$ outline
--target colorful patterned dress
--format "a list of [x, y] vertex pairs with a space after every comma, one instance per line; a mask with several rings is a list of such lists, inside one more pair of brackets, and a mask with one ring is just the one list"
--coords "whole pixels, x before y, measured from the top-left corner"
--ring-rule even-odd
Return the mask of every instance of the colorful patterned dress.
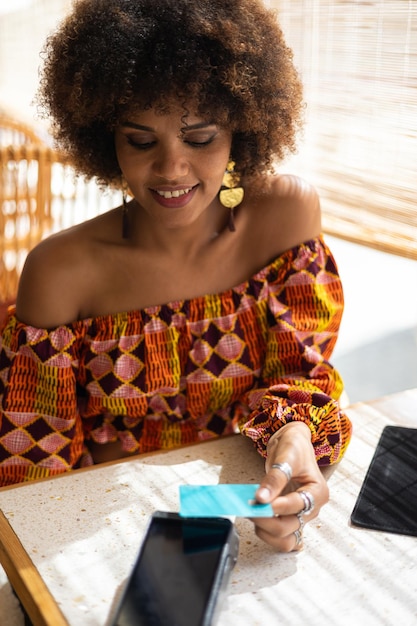
[[104, 443], [119, 440], [125, 452], [138, 453], [170, 448], [239, 431], [253, 440], [262, 456], [271, 435], [288, 422], [300, 420], [309, 425], [318, 463], [324, 465], [339, 461], [349, 442], [352, 426], [337, 404], [344, 384], [328, 361], [336, 340], [343, 309], [343, 293], [335, 262], [321, 236], [288, 250], [245, 282], [220, 294], [203, 296], [139, 310], [86, 319], [48, 330], [31, 327], [17, 321], [12, 307], [3, 329], [0, 346], [0, 486], [57, 474], [92, 463], [88, 442]]

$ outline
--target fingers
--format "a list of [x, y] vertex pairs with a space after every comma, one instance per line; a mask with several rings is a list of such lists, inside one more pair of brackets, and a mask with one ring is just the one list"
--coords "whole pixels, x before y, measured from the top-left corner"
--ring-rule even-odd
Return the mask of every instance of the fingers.
[[278, 463], [272, 465], [270, 470], [264, 477], [260, 484], [255, 496], [258, 501], [262, 503], [269, 503], [283, 492], [289, 483], [292, 475], [292, 468], [288, 462]]
[[288, 494], [279, 497], [272, 502], [272, 506], [275, 515], [285, 516], [290, 515], [296, 515], [300, 513], [308, 517], [308, 522], [317, 515], [320, 509], [328, 500], [328, 492], [327, 483], [323, 486], [319, 486], [315, 483], [310, 483]]
[[[327, 502], [329, 494], [327, 484], [319, 472], [317, 480], [312, 479], [312, 476], [305, 477], [310, 480], [294, 491], [294, 485], [288, 480], [292, 473], [291, 466], [287, 463], [289, 470], [284, 473], [275, 463], [260, 483], [255, 496], [258, 502], [265, 503], [274, 503], [273, 509], [276, 514], [285, 515], [295, 514], [304, 509], [306, 513], [312, 512], [317, 503], [321, 507]], [[301, 481], [297, 481], [299, 485]]]
[[[259, 501], [271, 503], [275, 516], [271, 518], [260, 518], [254, 519], [255, 531], [259, 538], [278, 550], [284, 552], [303, 549], [303, 531], [305, 524], [317, 517], [322, 506], [328, 501], [329, 493], [327, 484], [319, 471], [306, 472], [301, 478], [295, 476], [297, 483], [297, 489], [284, 493], [289, 488], [294, 489], [294, 483], [288, 481], [289, 473], [284, 471], [274, 463], [275, 467], [271, 467], [260, 484], [256, 496]], [[300, 485], [301, 480], [307, 481]]]
[[271, 518], [257, 518], [252, 520], [255, 526], [255, 531], [259, 538], [280, 551], [285, 552], [296, 550], [300, 550], [303, 546], [303, 531], [305, 524], [317, 515], [316, 503], [312, 492], [305, 489], [299, 490], [279, 497], [272, 502], [275, 516]]
[[288, 483], [291, 480], [293, 471], [291, 465], [286, 461], [282, 462], [280, 462], [272, 464], [271, 469], [274, 470], [278, 470], [284, 474]]
[[266, 472], [256, 492], [257, 502], [271, 504], [275, 517], [254, 519], [256, 534], [267, 543], [281, 551], [299, 550], [303, 544], [303, 533], [304, 525], [316, 517], [322, 506], [329, 500], [329, 492], [327, 484], [317, 464], [309, 430], [306, 425], [298, 422], [287, 425], [270, 439], [267, 452]]
[[303, 546], [303, 535], [304, 521], [302, 516], [293, 515], [270, 518], [257, 518], [252, 520], [255, 526], [255, 531], [258, 537], [269, 545], [282, 552], [289, 552], [295, 550], [300, 550]]

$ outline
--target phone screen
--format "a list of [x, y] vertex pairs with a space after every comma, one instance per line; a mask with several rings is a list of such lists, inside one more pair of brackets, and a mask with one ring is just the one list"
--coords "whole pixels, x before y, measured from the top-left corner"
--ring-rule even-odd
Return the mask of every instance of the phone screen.
[[352, 524], [371, 529], [401, 534], [417, 536], [417, 429], [397, 426], [385, 426], [366, 475], [351, 517]]
[[212, 520], [166, 517], [168, 518], [153, 518], [150, 525], [137, 562], [127, 588], [115, 626], [198, 626], [203, 620], [221, 558], [222, 552], [230, 532], [230, 520]]

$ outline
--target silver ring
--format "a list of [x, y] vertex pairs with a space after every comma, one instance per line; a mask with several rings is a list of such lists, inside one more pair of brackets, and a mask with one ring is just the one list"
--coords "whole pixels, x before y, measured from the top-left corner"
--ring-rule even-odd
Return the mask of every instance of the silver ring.
[[302, 542], [303, 537], [302, 532], [301, 530], [297, 530], [292, 534], [294, 534], [296, 541], [295, 546], [299, 546]]
[[303, 514], [304, 516], [303, 512], [301, 512], [296, 515], [299, 521], [300, 525], [298, 531], [301, 532], [302, 532], [305, 524]]
[[300, 491], [298, 492], [302, 499], [304, 504], [304, 508], [299, 512], [303, 514], [308, 514], [312, 512], [314, 510], [315, 504], [314, 496], [309, 492], [307, 491]]
[[291, 480], [292, 476], [292, 469], [289, 463], [288, 462], [284, 462], [282, 463], [277, 463], [272, 465], [272, 469], [277, 469], [284, 473], [286, 477], [288, 482]]

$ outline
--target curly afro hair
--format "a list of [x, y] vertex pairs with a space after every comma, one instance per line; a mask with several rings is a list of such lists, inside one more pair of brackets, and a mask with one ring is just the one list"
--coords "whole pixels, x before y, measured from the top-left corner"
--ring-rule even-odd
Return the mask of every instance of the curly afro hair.
[[38, 99], [41, 112], [52, 120], [52, 131], [59, 148], [68, 154], [78, 171], [87, 178], [96, 178], [102, 185], [121, 187], [122, 179], [114, 147], [114, 128], [120, 119], [135, 109], [151, 107], [162, 113], [169, 111], [170, 102], [183, 103], [185, 119], [188, 109], [232, 131], [232, 153], [238, 173], [246, 179], [253, 179], [272, 170], [273, 163], [283, 159], [288, 152], [294, 152], [297, 132], [300, 128], [303, 108], [301, 83], [292, 61], [292, 52], [286, 45], [274, 12], [266, 8], [261, 0], [78, 0], [72, 11], [46, 42]]

